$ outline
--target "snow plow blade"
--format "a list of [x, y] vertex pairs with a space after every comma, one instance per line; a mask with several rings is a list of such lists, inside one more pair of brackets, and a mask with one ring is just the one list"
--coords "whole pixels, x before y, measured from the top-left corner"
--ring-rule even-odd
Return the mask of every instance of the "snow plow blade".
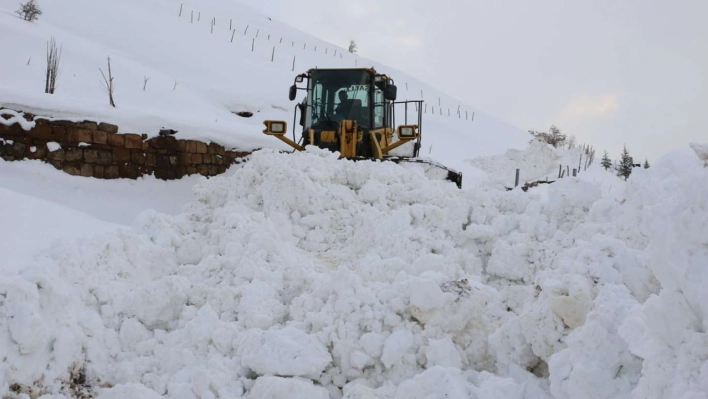
[[[458, 188], [462, 189], [462, 173], [436, 162], [432, 160], [412, 157], [385, 157], [379, 160], [387, 161], [396, 163], [400, 165], [411, 164], [421, 165], [424, 167], [426, 176], [432, 179], [443, 179], [455, 183]], [[354, 160], [375, 160], [375, 159], [363, 157], [359, 157], [350, 159]]]

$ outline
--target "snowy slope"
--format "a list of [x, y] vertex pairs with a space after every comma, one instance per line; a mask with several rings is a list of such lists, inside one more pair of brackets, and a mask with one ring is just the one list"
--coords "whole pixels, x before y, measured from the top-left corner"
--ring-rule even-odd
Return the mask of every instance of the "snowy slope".
[[[475, 177], [480, 172], [464, 161], [477, 156], [503, 153], [509, 148], [523, 149], [528, 143], [528, 134], [490, 117], [401, 72], [360, 57], [256, 13], [234, 1], [220, 0], [53, 0], [39, 3], [45, 12], [37, 22], [28, 23], [11, 14], [17, 5], [13, 2], [0, 2], [0, 37], [14, 39], [0, 41], [0, 54], [4, 55], [0, 68], [0, 106], [33, 110], [37, 113], [76, 118], [88, 117], [118, 124], [123, 132], [141, 132], [156, 134], [160, 127], [176, 128], [179, 137], [211, 140], [242, 149], [269, 147], [286, 149], [282, 143], [262, 135], [262, 119], [282, 119], [291, 122], [294, 104], [287, 101], [287, 90], [296, 75], [312, 67], [373, 67], [392, 76], [399, 87], [399, 100], [424, 98], [429, 106], [423, 122], [424, 141], [421, 153]], [[44, 51], [51, 35], [63, 46], [60, 77], [55, 95], [44, 94]], [[115, 109], [109, 106], [101, 87], [99, 67], [106, 71], [107, 56], [111, 58], [116, 83]], [[239, 111], [254, 111], [254, 117], [247, 119], [232, 114]], [[151, 78], [143, 92], [143, 77]], [[212, 34], [211, 18], [217, 18]], [[295, 71], [291, 70], [295, 56]]]
[[73, 367], [84, 367], [90, 388], [100, 398], [323, 398], [609, 398], [695, 398], [708, 393], [705, 283], [708, 260], [708, 170], [690, 149], [666, 157], [647, 170], [638, 170], [610, 196], [590, 181], [569, 178], [550, 185], [547, 200], [531, 193], [483, 188], [464, 191], [410, 172], [399, 165], [338, 161], [335, 154], [317, 150], [293, 155], [259, 151], [250, 162], [233, 168], [233, 174], [200, 181], [195, 187], [195, 200], [176, 216], [145, 211], [131, 228], [107, 233], [45, 250], [41, 262], [30, 264], [16, 277], [1, 276], [0, 356], [8, 360], [0, 365], [0, 395], [7, 395], [11, 383], [21, 392], [72, 396], [63, 384]]

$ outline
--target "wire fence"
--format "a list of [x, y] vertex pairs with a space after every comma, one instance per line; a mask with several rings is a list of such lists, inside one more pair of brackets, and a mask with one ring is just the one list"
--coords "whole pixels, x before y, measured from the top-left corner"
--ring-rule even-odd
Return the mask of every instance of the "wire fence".
[[[359, 67], [359, 59], [358, 55], [343, 48], [326, 46], [303, 42], [267, 31], [267, 27], [259, 27], [253, 26], [249, 23], [239, 26], [239, 21], [233, 18], [219, 17], [212, 17], [209, 21], [209, 33], [219, 38], [224, 37], [225, 41], [245, 52], [250, 52], [263, 61], [286, 66], [290, 72], [295, 72], [297, 68], [310, 68], [317, 65], [307, 65], [299, 66], [298, 61], [298, 53], [302, 58], [306, 51], [320, 55], [318, 59], [327, 62], [337, 60], [339, 66], [349, 66]], [[461, 103], [451, 106], [443, 104], [442, 97], [437, 96], [437, 105], [423, 103], [423, 114], [439, 117], [457, 119], [462, 121], [475, 122], [475, 111], [463, 108]], [[399, 88], [399, 95], [404, 93], [406, 100], [425, 100], [423, 89], [413, 88], [409, 82], [404, 82], [403, 87]], [[187, 14], [184, 4], [180, 4], [178, 18], [187, 18], [190, 24], [199, 24], [201, 20], [201, 10], [191, 10]], [[421, 95], [418, 97], [418, 89]]]

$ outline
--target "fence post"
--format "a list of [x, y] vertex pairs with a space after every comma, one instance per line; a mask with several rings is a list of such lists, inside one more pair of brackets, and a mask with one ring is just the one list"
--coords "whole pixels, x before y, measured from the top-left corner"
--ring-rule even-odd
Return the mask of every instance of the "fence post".
[[275, 45], [272, 50], [272, 54], [271, 61], [272, 63], [274, 60]]
[[518, 187], [520, 174], [520, 169], [517, 168], [516, 170], [515, 183], [515, 187]]
[[230, 23], [229, 27], [230, 25], [230, 30], [233, 30], [232, 25], [232, 19], [230, 19]]
[[562, 174], [562, 165], [559, 165], [558, 179], [559, 178], [561, 178]]
[[193, 23], [193, 11], [192, 9], [191, 14], [190, 23]]
[[566, 172], [566, 176], [570, 176], [570, 170], [569, 165], [567, 165]]
[[573, 170], [573, 177], [576, 177], [577, 175], [575, 167]]
[[198, 21], [200, 21], [201, 12], [199, 12], [198, 15]]
[[248, 24], [244, 32], [244, 35], [246, 35], [247, 31], [249, 27], [249, 26]]
[[182, 12], [183, 4], [181, 4], [180, 7], [179, 17], [181, 17]]
[[252, 53], [254, 50], [255, 38], [253, 38], [252, 41]]
[[292, 71], [294, 71], [295, 67], [296, 56], [293, 56]]
[[578, 174], [581, 168], [582, 162], [582, 152], [580, 155], [578, 170]]
[[234, 38], [235, 32], [235, 30], [232, 30], [232, 34], [231, 41], [232, 43]]
[[255, 36], [257, 38], [259, 35], [259, 29], [257, 29], [257, 32]]

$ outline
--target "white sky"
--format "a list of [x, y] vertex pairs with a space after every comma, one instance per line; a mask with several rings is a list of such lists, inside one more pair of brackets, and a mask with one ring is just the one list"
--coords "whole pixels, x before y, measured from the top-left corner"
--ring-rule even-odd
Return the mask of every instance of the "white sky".
[[239, 0], [270, 17], [345, 48], [351, 38], [359, 44], [359, 54], [408, 73], [473, 106], [523, 129], [545, 130], [554, 123], [564, 132], [575, 134], [580, 142], [592, 144], [601, 151], [608, 150], [615, 159], [625, 143], [635, 158], [654, 160], [669, 150], [686, 146], [690, 141], [708, 142], [708, 0], [456, 0]]

